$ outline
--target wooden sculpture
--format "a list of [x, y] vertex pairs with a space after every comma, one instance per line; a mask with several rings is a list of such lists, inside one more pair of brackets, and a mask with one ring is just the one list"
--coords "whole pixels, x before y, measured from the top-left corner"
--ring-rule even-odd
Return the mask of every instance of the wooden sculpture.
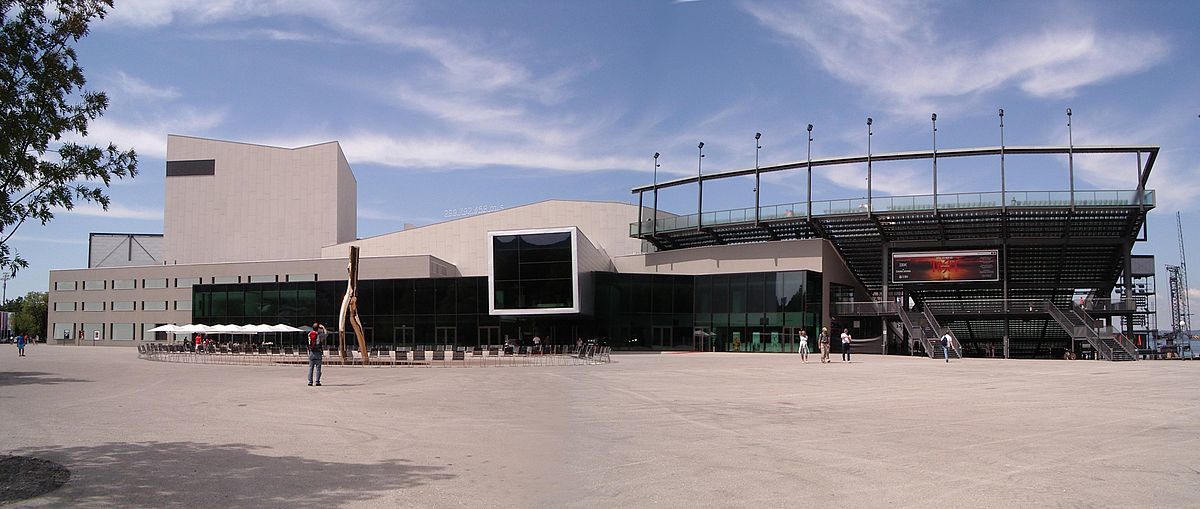
[[340, 351], [343, 364], [346, 364], [347, 352], [345, 341], [346, 320], [348, 314], [350, 321], [357, 338], [364, 365], [369, 364], [369, 354], [367, 349], [366, 340], [357, 309], [357, 300], [356, 291], [358, 275], [359, 250], [357, 246], [350, 246], [348, 270], [348, 286], [342, 302], [339, 314], [339, 328], [342, 332], [339, 336]]

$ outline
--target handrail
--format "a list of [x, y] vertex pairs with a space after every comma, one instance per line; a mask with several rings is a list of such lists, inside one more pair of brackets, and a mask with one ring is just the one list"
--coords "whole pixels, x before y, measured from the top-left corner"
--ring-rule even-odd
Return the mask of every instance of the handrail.
[[[1112, 361], [1114, 352], [1111, 347], [1100, 339], [1098, 332], [1086, 323], [1078, 325], [1071, 321], [1069, 317], [1049, 300], [1045, 300], [1044, 305], [1046, 309], [1059, 324], [1070, 331], [1073, 340], [1080, 337], [1084, 338], [1104, 359]], [[1082, 319], [1077, 313], [1073, 313], [1078, 318]]]
[[914, 324], [908, 310], [900, 309], [898, 314], [900, 315], [901, 320], [911, 335], [916, 335], [915, 339], [921, 341], [924, 346], [926, 353], [929, 358], [934, 358], [934, 351], [923, 331], [919, 324]]
[[[809, 202], [794, 203], [759, 206], [756, 215], [754, 207], [724, 210], [646, 219], [630, 224], [630, 237], [640, 237], [655, 232], [665, 232], [726, 224], [748, 223], [755, 221], [793, 220], [806, 220]], [[1072, 202], [1072, 192], [1067, 190], [1043, 190], [1039, 191], [974, 192], [937, 194], [938, 209], [954, 208], [1049, 207], [1066, 207]], [[1152, 206], [1156, 203], [1154, 190], [1076, 190], [1073, 194], [1075, 206]], [[879, 196], [872, 198], [870, 208], [872, 213], [934, 210], [932, 193], [923, 195]], [[867, 213], [867, 197], [811, 201], [813, 216], [829, 216]]]
[[940, 341], [941, 336], [948, 334], [951, 339], [951, 345], [959, 358], [963, 357], [961, 344], [952, 330], [947, 327], [943, 327], [936, 319], [929, 307], [925, 305], [922, 312], [928, 322], [938, 335]]
[[1137, 346], [1123, 333], [1118, 332], [1113, 334], [1113, 338], [1116, 343], [1121, 346], [1124, 351], [1132, 358], [1135, 360], [1137, 359]]

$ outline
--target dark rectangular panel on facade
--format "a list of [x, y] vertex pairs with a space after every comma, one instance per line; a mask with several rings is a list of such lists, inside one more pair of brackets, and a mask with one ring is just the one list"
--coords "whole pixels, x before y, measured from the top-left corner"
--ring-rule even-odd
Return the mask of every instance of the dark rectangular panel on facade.
[[215, 160], [208, 159], [206, 160], [192, 160], [170, 161], [166, 161], [166, 177], [185, 176], [215, 175]]

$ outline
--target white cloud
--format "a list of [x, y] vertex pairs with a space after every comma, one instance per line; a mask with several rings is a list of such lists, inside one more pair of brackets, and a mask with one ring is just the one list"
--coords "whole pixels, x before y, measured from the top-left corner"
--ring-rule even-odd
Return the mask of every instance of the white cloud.
[[136, 77], [130, 75], [122, 71], [118, 71], [116, 75], [112, 80], [121, 94], [137, 100], [166, 100], [175, 99], [180, 96], [180, 92], [176, 89], [172, 87], [155, 87]]
[[[420, 168], [453, 169], [505, 166], [568, 171], [587, 171], [634, 168], [639, 163], [628, 158], [604, 155], [594, 156], [578, 153], [573, 148], [499, 142], [452, 139], [440, 136], [420, 137], [402, 136], [374, 133], [359, 133], [339, 138], [348, 158], [356, 162], [376, 164], [398, 168]], [[284, 146], [298, 146], [293, 143], [285, 143]]]
[[1096, 28], [1077, 15], [1071, 25], [1035, 26], [989, 41], [967, 28], [958, 36], [939, 29], [961, 23], [941, 23], [936, 5], [918, 0], [906, 1], [859, 0], [839, 2], [802, 4], [746, 3], [742, 6], [764, 26], [814, 55], [820, 66], [835, 77], [884, 100], [886, 107], [898, 112], [934, 111], [942, 99], [960, 99], [1010, 83], [1036, 98], [1069, 96], [1078, 88], [1146, 70], [1162, 61], [1169, 51], [1165, 39], [1157, 34]]
[[122, 150], [133, 148], [140, 155], [147, 155], [162, 159], [166, 157], [166, 135], [172, 133], [197, 134], [221, 124], [225, 117], [224, 110], [201, 112], [189, 107], [175, 107], [173, 110], [150, 114], [145, 120], [126, 120], [108, 116], [91, 121], [88, 137], [81, 139], [77, 138], [73, 141], [82, 141], [102, 145], [113, 142]]
[[163, 220], [163, 210], [134, 207], [130, 207], [116, 203], [111, 203], [106, 211], [98, 203], [84, 202], [75, 205], [73, 209], [68, 210], [60, 208], [54, 210], [54, 214], [80, 215], [84, 216], [153, 221]]

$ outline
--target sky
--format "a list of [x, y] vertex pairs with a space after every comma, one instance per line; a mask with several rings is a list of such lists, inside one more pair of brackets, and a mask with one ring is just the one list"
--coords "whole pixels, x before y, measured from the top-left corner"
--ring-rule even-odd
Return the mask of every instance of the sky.
[[[1135, 253], [1157, 255], [1160, 326], [1168, 321], [1166, 264], [1179, 263], [1175, 212], [1181, 212], [1185, 238], [1200, 241], [1200, 117], [1199, 2], [935, 2], [913, 1], [775, 2], [765, 1], [441, 2], [273, 0], [117, 0], [114, 9], [76, 46], [91, 89], [108, 93], [111, 107], [90, 128], [86, 141], [137, 150], [140, 175], [113, 183], [109, 210], [86, 204], [61, 212], [49, 225], [24, 225], [9, 242], [31, 265], [7, 283], [7, 297], [47, 289], [49, 269], [86, 267], [88, 232], [160, 233], [162, 222], [166, 137], [170, 133], [289, 147], [338, 140], [358, 182], [358, 236], [364, 237], [440, 221], [459, 209], [511, 207], [552, 198], [638, 202], [629, 189], [653, 182], [653, 153], [660, 152], [659, 181], [696, 174], [698, 141], [705, 142], [703, 173], [754, 167], [754, 132], [762, 132], [761, 165], [800, 161], [806, 157], [805, 124], [814, 124], [813, 157], [865, 154], [867, 117], [874, 117], [872, 152], [924, 150], [932, 147], [930, 113], [938, 113], [938, 148], [999, 145], [998, 108], [1004, 108], [1006, 145], [1067, 145], [1066, 108], [1073, 108], [1072, 137], [1076, 145], [1145, 144], [1162, 147], [1150, 180], [1159, 204], [1149, 217], [1149, 241], [1137, 244]], [[1134, 189], [1137, 161], [1127, 156], [1076, 156], [1076, 189]], [[939, 162], [938, 193], [998, 190], [998, 157]], [[1066, 190], [1067, 157], [1009, 157], [1009, 190]], [[873, 190], [880, 195], [929, 194], [933, 188], [929, 161], [875, 164]], [[865, 166], [814, 171], [814, 199], [865, 197]], [[748, 177], [707, 183], [704, 198], [705, 211], [754, 206], [753, 179]], [[805, 174], [797, 171], [763, 176], [763, 205], [805, 200]], [[683, 186], [660, 191], [660, 209], [681, 214], [696, 212], [696, 188]], [[1192, 295], [1200, 306], [1200, 249], [1190, 247]]]

